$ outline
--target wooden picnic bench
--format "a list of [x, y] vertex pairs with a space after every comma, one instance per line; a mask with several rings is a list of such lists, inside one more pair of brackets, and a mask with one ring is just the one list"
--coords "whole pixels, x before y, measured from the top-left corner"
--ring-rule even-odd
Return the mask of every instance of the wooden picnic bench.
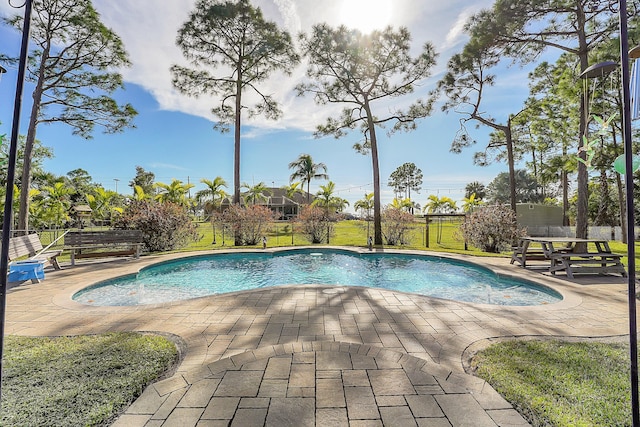
[[[607, 241], [602, 239], [591, 239], [552, 237], [526, 237], [520, 238], [519, 244], [513, 248], [511, 263], [518, 262], [522, 267], [526, 267], [529, 260], [539, 260], [549, 262], [549, 272], [554, 275], [559, 271], [565, 271], [568, 278], [573, 278], [575, 273], [586, 273], [605, 274], [612, 273], [627, 276], [625, 268], [621, 260], [623, 255], [612, 253]], [[586, 250], [591, 243], [596, 248], [595, 252]], [[541, 248], [531, 248], [531, 243], [539, 244]]]
[[132, 256], [139, 258], [142, 244], [143, 246], [143, 236], [141, 230], [118, 230], [84, 231], [70, 231], [65, 235], [64, 244], [64, 248], [70, 251], [71, 255], [71, 265], [75, 265], [75, 258], [91, 258], [121, 256]]
[[609, 252], [588, 252], [582, 253], [566, 252], [564, 253], [554, 253], [550, 254], [551, 264], [549, 272], [555, 275], [557, 271], [565, 271], [569, 278], [574, 278], [573, 273], [589, 273], [604, 274], [608, 273], [621, 274], [623, 277], [627, 277], [627, 273], [621, 261], [622, 255]]
[[11, 261], [27, 256], [29, 260], [38, 261], [49, 262], [56, 270], [60, 270], [60, 266], [58, 262], [57, 258], [62, 252], [62, 250], [49, 250], [50, 245], [45, 249], [36, 233], [28, 234], [9, 238], [8, 259]]

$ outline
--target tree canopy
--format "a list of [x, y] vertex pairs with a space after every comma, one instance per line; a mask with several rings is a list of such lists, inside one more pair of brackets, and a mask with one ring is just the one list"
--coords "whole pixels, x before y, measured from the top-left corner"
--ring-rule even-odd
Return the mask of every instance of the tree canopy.
[[[183, 93], [196, 97], [207, 93], [218, 97], [220, 103], [211, 110], [218, 120], [215, 128], [225, 133], [233, 123], [234, 129], [234, 203], [240, 203], [240, 151], [241, 115], [243, 108], [248, 111], [249, 116], [262, 115], [269, 119], [277, 119], [282, 115], [276, 99], [261, 90], [258, 84], [266, 80], [273, 72], [280, 71], [288, 74], [299, 61], [289, 34], [279, 29], [275, 23], [265, 20], [260, 9], [252, 6], [249, 0], [228, 1], [212, 0], [199, 0], [187, 20], [178, 31], [177, 44], [193, 67], [175, 65], [171, 67], [174, 86]], [[250, 93], [256, 101], [252, 106], [245, 105]]]
[[[618, 2], [611, 0], [497, 0], [492, 8], [486, 9], [472, 17], [467, 27], [472, 41], [498, 49], [505, 56], [510, 57], [521, 63], [527, 63], [536, 59], [549, 48], [574, 56], [577, 60], [580, 74], [589, 67], [589, 56], [592, 51], [616, 36], [618, 29], [618, 21], [615, 6]], [[585, 164], [579, 163], [578, 168], [576, 231], [576, 237], [587, 237], [588, 179], [588, 172]], [[587, 130], [586, 104], [583, 95], [580, 100], [579, 117], [579, 132], [575, 137], [578, 152], [582, 159], [586, 159], [586, 153], [580, 150]], [[637, 11], [640, 4], [637, 0], [629, 1], [631, 9]]]
[[[31, 39], [32, 50], [30, 54], [26, 79], [34, 83], [33, 100], [24, 152], [20, 194], [19, 229], [28, 230], [29, 198], [32, 158], [38, 124], [59, 122], [71, 126], [73, 134], [90, 139], [96, 126], [108, 133], [119, 132], [132, 125], [132, 120], [137, 113], [130, 104], [119, 105], [110, 95], [123, 87], [122, 75], [114, 70], [129, 66], [129, 61], [123, 43], [117, 35], [102, 23], [90, 0], [34, 0], [32, 12]], [[20, 30], [23, 17], [16, 16], [4, 21]]]
[[329, 117], [324, 124], [318, 125], [315, 136], [331, 135], [338, 139], [358, 127], [365, 140], [353, 146], [358, 152], [371, 153], [374, 187], [374, 239], [376, 246], [383, 243], [381, 223], [380, 178], [376, 127], [383, 128], [391, 124], [389, 134], [402, 130], [408, 131], [416, 128], [416, 120], [427, 116], [431, 111], [431, 103], [418, 98], [411, 106], [404, 108], [383, 104], [394, 98], [401, 98], [414, 92], [415, 85], [429, 76], [431, 67], [435, 64], [436, 53], [431, 43], [425, 43], [420, 54], [415, 59], [410, 56], [410, 33], [405, 27], [394, 31], [392, 27], [366, 34], [345, 27], [333, 28], [325, 24], [314, 25], [311, 35], [301, 35], [302, 49], [309, 59], [307, 74], [308, 80], [297, 86], [299, 95], [312, 94], [316, 103], [322, 105], [330, 103], [346, 104], [339, 117]]
[[423, 175], [421, 169], [416, 166], [415, 163], [407, 162], [398, 167], [390, 176], [388, 185], [393, 188], [396, 195], [404, 193], [406, 199], [411, 199], [411, 189], [419, 193], [423, 181]]

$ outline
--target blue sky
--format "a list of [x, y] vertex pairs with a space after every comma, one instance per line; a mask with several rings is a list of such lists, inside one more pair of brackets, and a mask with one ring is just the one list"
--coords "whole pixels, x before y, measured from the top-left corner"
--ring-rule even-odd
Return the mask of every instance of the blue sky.
[[[61, 175], [79, 167], [87, 170], [94, 180], [108, 189], [130, 195], [129, 183], [138, 165], [155, 174], [157, 181], [169, 183], [174, 179], [197, 184], [193, 191], [204, 188], [199, 179], [221, 176], [227, 180], [231, 193], [233, 182], [233, 133], [221, 134], [213, 130], [214, 118], [209, 111], [218, 101], [212, 97], [188, 98], [171, 87], [169, 68], [173, 63], [186, 64], [175, 44], [176, 30], [186, 20], [195, 0], [137, 0], [133, 2], [93, 1], [104, 22], [123, 38], [133, 66], [122, 71], [127, 86], [115, 96], [120, 102], [129, 102], [138, 110], [135, 127], [115, 136], [95, 132], [92, 141], [72, 136], [69, 129], [62, 125], [40, 126], [37, 135], [44, 145], [52, 148], [55, 158], [45, 162], [45, 170]], [[331, 138], [313, 139], [314, 127], [339, 110], [339, 106], [317, 107], [310, 98], [296, 98], [293, 88], [305, 74], [302, 65], [290, 78], [277, 77], [265, 83], [266, 91], [275, 95], [284, 111], [284, 117], [275, 123], [262, 119], [244, 120], [241, 159], [241, 181], [251, 184], [262, 182], [279, 187], [288, 184], [291, 172], [286, 165], [303, 153], [311, 154], [315, 162], [325, 162], [331, 180], [336, 183], [337, 194], [353, 203], [373, 189], [370, 157], [356, 153], [351, 147], [362, 138], [356, 133], [338, 140]], [[466, 39], [461, 31], [465, 18], [492, 4], [491, 0], [434, 2], [413, 0], [253, 0], [266, 17], [294, 34], [309, 30], [314, 23], [343, 24], [369, 32], [372, 26], [407, 26], [411, 32], [416, 52], [426, 40], [433, 43], [439, 55], [433, 74], [416, 92], [416, 97], [428, 93], [443, 74], [448, 58], [462, 48]], [[488, 139], [489, 129], [469, 127], [479, 144], [460, 154], [449, 153], [450, 144], [459, 126], [459, 114], [439, 112], [439, 104], [431, 116], [420, 121], [415, 132], [394, 134], [389, 138], [382, 132], [380, 159], [383, 204], [392, 202], [393, 192], [386, 185], [390, 174], [404, 162], [413, 162], [423, 171], [423, 190], [412, 198], [423, 206], [431, 193], [461, 201], [466, 183], [477, 181], [487, 184], [507, 167], [502, 164], [485, 167], [473, 166], [472, 155]], [[509, 113], [517, 112], [527, 95], [526, 70], [515, 66], [501, 72], [485, 107], [500, 121]], [[16, 68], [8, 68], [0, 83], [0, 133], [11, 134]], [[18, 56], [20, 37], [6, 27], [0, 30], [0, 52]], [[26, 132], [32, 88], [27, 84], [23, 98], [22, 133]], [[5, 16], [16, 11], [1, 1], [0, 13]], [[325, 181], [313, 181], [310, 190], [315, 193]], [[408, 105], [414, 99], [404, 99]]]

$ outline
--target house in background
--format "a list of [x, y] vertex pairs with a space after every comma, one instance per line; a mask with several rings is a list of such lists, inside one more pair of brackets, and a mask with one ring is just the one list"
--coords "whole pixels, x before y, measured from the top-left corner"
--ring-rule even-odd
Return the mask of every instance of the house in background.
[[[311, 194], [307, 200], [308, 192], [297, 193], [291, 198], [287, 197], [285, 189], [273, 187], [263, 191], [265, 198], [261, 200], [257, 200], [255, 204], [268, 207], [275, 213], [277, 219], [286, 220], [297, 217], [300, 211], [301, 207], [307, 204], [308, 199], [310, 204], [315, 200], [315, 196]], [[224, 211], [232, 204], [232, 198], [225, 198], [221, 203], [221, 210]], [[246, 201], [242, 195], [241, 205], [245, 207]]]

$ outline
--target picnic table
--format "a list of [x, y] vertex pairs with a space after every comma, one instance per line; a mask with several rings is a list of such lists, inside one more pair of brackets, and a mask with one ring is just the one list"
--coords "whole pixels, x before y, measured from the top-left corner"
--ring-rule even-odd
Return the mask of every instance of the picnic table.
[[[569, 278], [573, 278], [575, 273], [607, 274], [607, 273], [620, 274], [624, 277], [628, 275], [621, 261], [622, 255], [612, 253], [608, 241], [601, 239], [588, 239], [565, 237], [532, 237], [528, 236], [519, 239], [518, 245], [513, 248], [511, 264], [518, 263], [523, 267], [527, 267], [527, 262], [533, 260], [543, 261], [549, 264], [549, 272], [554, 275], [559, 271], [564, 271]], [[589, 249], [595, 247], [595, 251]]]

